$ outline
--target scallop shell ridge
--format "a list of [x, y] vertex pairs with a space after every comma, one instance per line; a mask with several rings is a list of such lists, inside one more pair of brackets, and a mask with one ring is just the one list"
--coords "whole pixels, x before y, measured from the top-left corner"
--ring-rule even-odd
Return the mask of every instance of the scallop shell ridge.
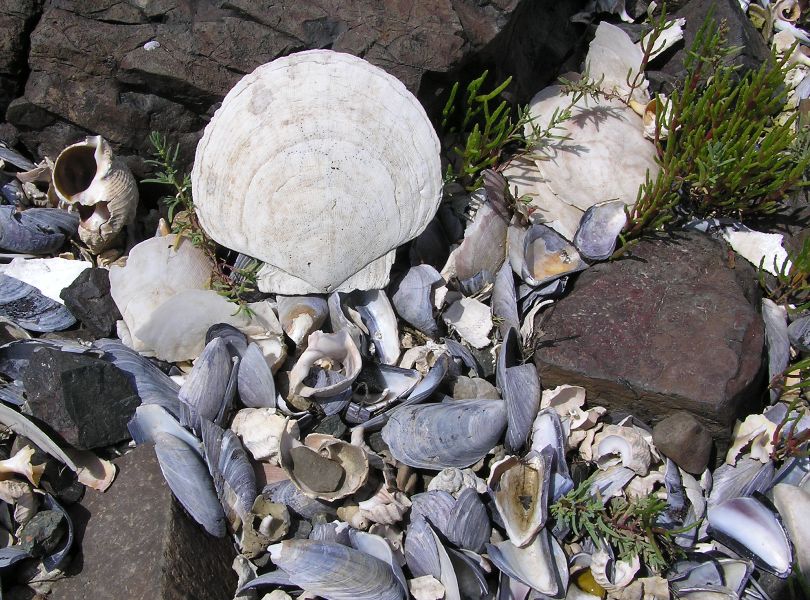
[[264, 285], [274, 293], [297, 294], [379, 288], [387, 283], [390, 252], [423, 231], [437, 210], [441, 195], [441, 174], [438, 139], [420, 103], [395, 77], [357, 57], [325, 50], [296, 53], [256, 68], [229, 92], [198, 144], [192, 178], [195, 202], [203, 228], [220, 244], [264, 261], [272, 273]]

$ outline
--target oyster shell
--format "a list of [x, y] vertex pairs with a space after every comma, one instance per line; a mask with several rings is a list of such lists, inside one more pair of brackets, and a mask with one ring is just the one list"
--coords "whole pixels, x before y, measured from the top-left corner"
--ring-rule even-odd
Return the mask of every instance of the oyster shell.
[[[258, 284], [263, 291], [293, 295], [380, 288], [386, 285], [395, 249], [424, 230], [436, 212], [441, 198], [442, 178], [437, 137], [422, 106], [400, 81], [360, 58], [327, 50], [313, 50], [279, 58], [244, 77], [228, 94], [208, 126], [197, 148], [192, 177], [194, 200], [203, 227], [218, 243], [266, 262]], [[344, 240], [363, 240], [363, 244], [347, 244]]]
[[129, 169], [122, 159], [114, 157], [109, 144], [99, 135], [65, 148], [58, 156], [53, 168], [52, 182], [55, 193], [62, 200], [72, 205], [79, 205], [80, 216], [79, 237], [93, 253], [97, 254], [120, 242], [123, 226], [133, 222], [138, 201], [138, 191], [136, 183]]

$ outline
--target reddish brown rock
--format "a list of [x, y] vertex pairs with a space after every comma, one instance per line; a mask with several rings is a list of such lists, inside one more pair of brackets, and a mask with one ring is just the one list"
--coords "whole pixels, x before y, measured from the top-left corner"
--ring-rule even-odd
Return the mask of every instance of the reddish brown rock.
[[674, 238], [640, 242], [625, 259], [595, 265], [580, 275], [569, 294], [538, 318], [535, 360], [545, 388], [564, 383], [585, 386], [590, 403], [630, 412], [653, 425], [674, 411], [683, 410], [693, 414], [717, 440], [721, 457], [735, 418], [755, 408], [760, 398], [764, 330], [761, 318], [756, 309], [758, 292], [754, 269], [743, 260], [731, 262], [725, 246], [703, 234], [682, 234]]
[[67, 569], [68, 578], [57, 581], [49, 598], [60, 600], [85, 598], [129, 600], [232, 600], [238, 579], [230, 566], [236, 553], [229, 538], [213, 538], [192, 520], [174, 499], [162, 475], [152, 446], [141, 446], [115, 461], [120, 473], [106, 493], [88, 489], [81, 503], [70, 508], [77, 534], [78, 555]]

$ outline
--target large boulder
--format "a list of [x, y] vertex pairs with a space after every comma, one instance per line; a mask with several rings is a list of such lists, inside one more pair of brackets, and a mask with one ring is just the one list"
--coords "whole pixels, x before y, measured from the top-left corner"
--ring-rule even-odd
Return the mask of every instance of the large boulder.
[[718, 455], [723, 457], [735, 419], [754, 409], [761, 398], [764, 328], [758, 307], [758, 290], [754, 269], [742, 259], [732, 260], [734, 256], [723, 244], [703, 234], [692, 233], [665, 239], [642, 241], [623, 259], [593, 266], [580, 275], [569, 294], [540, 316], [534, 326], [538, 334], [534, 358], [545, 387], [551, 387], [564, 383], [585, 386], [589, 402], [637, 416], [651, 425], [680, 410], [690, 412], [705, 426], [718, 443]]
[[88, 489], [81, 503], [69, 509], [76, 530], [78, 554], [66, 569], [67, 578], [55, 581], [51, 596], [55, 599], [84, 598], [128, 600], [223, 600], [232, 598], [237, 581], [231, 565], [236, 553], [229, 538], [216, 538], [210, 535], [189, 516], [174, 498], [162, 475], [153, 446], [143, 445], [115, 460], [119, 472], [113, 485], [104, 494]]
[[568, 18], [581, 8], [582, 0], [501, 0], [483, 3], [473, 0], [423, 0], [407, 2], [380, 2], [376, 0], [320, 0], [308, 2], [287, 2], [246, 0], [183, 2], [176, 0], [46, 0], [41, 17], [32, 34], [24, 95], [10, 104], [6, 119], [21, 131], [21, 139], [33, 153], [54, 156], [64, 145], [92, 132], [108, 138], [120, 155], [145, 154], [148, 150], [148, 133], [153, 130], [165, 132], [190, 154], [210, 117], [225, 94], [244, 74], [284, 54], [307, 49], [326, 48], [358, 55], [396, 75], [429, 106], [443, 102], [440, 92], [467, 67], [478, 69], [487, 64], [497, 69], [496, 78], [514, 74], [516, 99], [526, 99], [555, 76], [559, 66], [574, 48], [578, 37]]

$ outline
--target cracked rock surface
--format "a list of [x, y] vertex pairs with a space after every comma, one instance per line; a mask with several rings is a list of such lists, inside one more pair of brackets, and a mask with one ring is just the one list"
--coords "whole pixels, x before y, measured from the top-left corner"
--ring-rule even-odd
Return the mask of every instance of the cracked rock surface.
[[577, 0], [497, 0], [486, 2], [459, 0], [380, 2], [373, 0], [238, 0], [185, 2], [168, 0], [12, 0], [0, 4], [0, 44], [12, 47], [0, 56], [0, 76], [4, 97], [0, 94], [0, 112], [8, 105], [6, 120], [18, 130], [20, 140], [33, 154], [55, 156], [65, 146], [88, 134], [99, 134], [109, 140], [118, 154], [127, 156], [137, 176], [145, 172], [141, 157], [148, 153], [148, 134], [154, 130], [165, 133], [185, 150], [187, 163], [204, 127], [225, 94], [244, 74], [278, 57], [304, 49], [327, 48], [360, 56], [398, 77], [430, 108], [444, 103], [443, 91], [467, 68], [479, 75], [484, 65], [493, 68], [498, 80], [515, 75], [515, 94], [523, 101], [557, 75], [558, 67], [576, 48], [579, 30], [568, 20], [583, 4]]

